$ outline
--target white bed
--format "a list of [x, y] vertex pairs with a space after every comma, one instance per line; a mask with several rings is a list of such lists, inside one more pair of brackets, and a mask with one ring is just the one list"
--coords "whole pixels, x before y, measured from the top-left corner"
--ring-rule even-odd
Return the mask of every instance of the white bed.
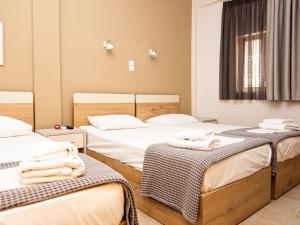
[[[160, 116], [166, 114], [178, 114], [180, 110], [178, 106], [180, 103], [178, 95], [136, 95], [136, 116], [141, 119], [145, 121], [150, 118], [156, 116]], [[277, 162], [284, 162], [297, 156], [300, 155], [300, 137], [294, 137], [283, 140], [279, 143], [277, 147]], [[216, 133], [220, 133], [226, 131], [244, 128], [247, 127], [221, 124], [208, 123], [204, 123], [199, 121], [199, 122], [188, 123], [174, 124], [163, 125], [163, 126], [176, 128], [181, 129], [208, 129], [212, 130]]]
[[[86, 130], [88, 135], [87, 140], [87, 148], [93, 151], [126, 164], [138, 170], [142, 170], [143, 166], [144, 154], [148, 146], [153, 144], [166, 142], [180, 129], [172, 127], [167, 127], [155, 125], [151, 125], [147, 128], [130, 129], [103, 131], [92, 126], [81, 126], [82, 129]], [[269, 145], [266, 145], [235, 155], [220, 162], [214, 165], [207, 170], [204, 177], [204, 181], [201, 189], [202, 193], [205, 193], [251, 175], [260, 170], [269, 166], [271, 157], [271, 150]]]
[[[289, 159], [291, 159], [299, 155], [300, 155], [300, 137], [294, 137], [283, 140], [279, 143], [277, 147], [277, 162], [283, 162]], [[206, 123], [200, 122], [197, 122], [193, 123], [184, 124], [168, 125], [164, 125], [162, 126], [180, 129], [206, 129], [213, 130], [216, 134], [223, 133], [221, 132], [237, 129], [245, 128], [247, 127], [228, 125], [222, 124]]]
[[[143, 161], [146, 149], [149, 145], [169, 140], [179, 129], [175, 128], [153, 127], [126, 130], [102, 131], [91, 126], [88, 117], [93, 116], [122, 115], [129, 115], [144, 119], [157, 113], [171, 113], [176, 110], [179, 110], [179, 103], [173, 104], [168, 101], [172, 101], [173, 97], [169, 95], [157, 104], [136, 104], [137, 96], [119, 95], [114, 94], [88, 93], [76, 93], [73, 97], [74, 125], [85, 129], [88, 133], [88, 143], [87, 154], [100, 161], [106, 163], [126, 177], [133, 186], [137, 201], [137, 207], [141, 210], [164, 224], [187, 224], [186, 220], [180, 213], [153, 199], [140, 196]], [[201, 188], [200, 203], [200, 212], [201, 216], [197, 224], [211, 224], [226, 220], [228, 224], [237, 224], [270, 202], [271, 180], [270, 158], [271, 154], [270, 145], [260, 146], [260, 149], [253, 149], [236, 155], [222, 161], [210, 167], [204, 175], [204, 184]], [[99, 127], [104, 127], [99, 123], [93, 125]], [[252, 196], [256, 192], [260, 194]], [[244, 203], [246, 198], [247, 204]]]
[[[0, 211], [0, 225], [41, 225], [63, 224], [82, 225], [91, 225], [124, 224], [124, 191], [122, 185], [117, 183], [111, 183], [80, 191], [69, 194], [26, 206], [18, 207]], [[0, 163], [14, 162], [21, 161], [34, 146], [38, 142], [45, 142], [46, 146], [54, 142], [40, 135], [34, 133], [30, 133], [27, 135], [11, 137], [0, 137]], [[12, 117], [25, 122], [33, 126], [34, 125], [33, 110], [33, 97], [32, 93], [26, 92], [0, 92], [0, 115]], [[14, 168], [0, 170], [0, 191], [5, 191], [23, 186], [18, 179], [18, 170]], [[3, 130], [7, 128], [2, 126]]]
[[[111, 224], [118, 224], [121, 222], [124, 215], [124, 195], [122, 185], [115, 183], [103, 185], [48, 200], [41, 202], [21, 207], [14, 208], [0, 212], [0, 224], [7, 225], [15, 224], [22, 225], [29, 224], [33, 225], [41, 224], [41, 218], [43, 218], [42, 224], [62, 224], [64, 220], [71, 224], [77, 225], [96, 224], [102, 225]], [[14, 162], [22, 160], [30, 150], [34, 147], [37, 142], [45, 142], [45, 144], [52, 144], [53, 141], [33, 132], [32, 134], [22, 136], [6, 138], [0, 138], [0, 163], [10, 162]], [[25, 186], [15, 179], [16, 169], [10, 169], [0, 170], [0, 191], [18, 188]], [[103, 199], [100, 201], [92, 201], [95, 199]], [[71, 217], [68, 215], [78, 215], [75, 217]], [[82, 207], [73, 207], [79, 205]]]
[[[26, 206], [9, 209], [0, 213], [0, 224], [6, 225], [17, 224], [21, 225], [30, 224], [32, 225], [39, 224], [42, 217], [43, 219], [42, 224], [62, 224], [63, 221], [68, 221], [68, 223], [76, 225], [97, 224], [101, 225], [112, 224], [118, 224], [121, 222], [124, 215], [124, 195], [122, 185], [115, 183], [103, 185], [59, 197], [34, 204]], [[0, 163], [20, 161], [25, 157], [28, 151], [30, 151], [36, 142], [44, 142], [51, 145], [52, 141], [40, 135], [34, 133], [30, 135], [7, 138], [0, 138]], [[14, 170], [12, 169], [5, 170], [0, 170], [0, 183], [4, 185], [0, 185], [0, 191], [8, 190], [13, 187], [18, 188], [24, 186], [20, 184], [17, 187], [15, 181], [10, 179], [12, 178], [9, 170]], [[94, 199], [103, 199], [100, 201], [94, 201]], [[78, 215], [75, 217], [71, 217], [68, 215]], [[11, 171], [14, 176], [16, 171]], [[81, 205], [81, 207], [73, 207]], [[82, 206], [85, 210], [82, 211]]]
[[[292, 188], [300, 183], [300, 173], [297, 171], [300, 171], [300, 137], [291, 137], [293, 138], [288, 138], [280, 142], [277, 147], [277, 169], [276, 176], [272, 176], [272, 198], [276, 199]], [[144, 121], [155, 116], [159, 116], [165, 114], [176, 114], [180, 113], [180, 103], [178, 95], [136, 95], [136, 116]], [[216, 124], [210, 124], [206, 123], [196, 122], [197, 123], [189, 124], [175, 125], [175, 127], [180, 128], [198, 128], [211, 129], [218, 133], [223, 131], [241, 128], [242, 127], [231, 126]]]

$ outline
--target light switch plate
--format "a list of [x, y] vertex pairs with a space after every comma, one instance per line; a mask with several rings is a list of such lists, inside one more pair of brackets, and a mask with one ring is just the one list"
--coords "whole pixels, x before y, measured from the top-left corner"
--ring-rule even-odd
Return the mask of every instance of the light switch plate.
[[134, 72], [135, 70], [135, 64], [134, 60], [129, 60], [129, 70], [130, 72]]

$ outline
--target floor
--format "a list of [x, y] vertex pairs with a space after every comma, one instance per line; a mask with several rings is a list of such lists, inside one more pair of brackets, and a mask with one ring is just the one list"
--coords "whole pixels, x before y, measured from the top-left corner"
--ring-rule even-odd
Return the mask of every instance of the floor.
[[[272, 201], [271, 203], [241, 223], [240, 225], [300, 225], [300, 185], [299, 185], [287, 193], [277, 200]], [[162, 224], [140, 211], [138, 211], [140, 225], [160, 225]]]

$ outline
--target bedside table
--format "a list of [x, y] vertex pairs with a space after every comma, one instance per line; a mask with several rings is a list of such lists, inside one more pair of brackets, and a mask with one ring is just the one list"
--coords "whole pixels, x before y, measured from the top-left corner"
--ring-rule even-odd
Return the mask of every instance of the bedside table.
[[50, 139], [54, 141], [68, 141], [74, 144], [78, 149], [82, 149], [82, 151], [85, 155], [86, 153], [86, 131], [82, 129], [78, 128], [73, 128], [75, 129], [37, 129], [35, 132]]
[[219, 121], [215, 118], [203, 117], [195, 117], [200, 121], [206, 123], [213, 123], [217, 124], [218, 122]]

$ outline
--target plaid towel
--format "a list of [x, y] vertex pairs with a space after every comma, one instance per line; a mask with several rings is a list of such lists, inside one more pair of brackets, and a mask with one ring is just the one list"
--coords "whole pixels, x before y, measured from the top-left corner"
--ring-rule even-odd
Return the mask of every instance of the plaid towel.
[[288, 138], [300, 136], [300, 131], [293, 131], [284, 133], [266, 134], [258, 133], [248, 132], [248, 130], [257, 129], [259, 128], [255, 127], [253, 128], [247, 128], [232, 130], [223, 132], [222, 134], [224, 134], [234, 136], [244, 137], [261, 138], [267, 139], [271, 142], [272, 152], [272, 164], [271, 162], [272, 168], [272, 175], [275, 176], [277, 171], [277, 147], [280, 142]]
[[[86, 166], [86, 171], [84, 175], [74, 179], [58, 181], [44, 184], [25, 187], [0, 192], [0, 211], [16, 207], [23, 206], [43, 201], [92, 187], [104, 184], [116, 182], [122, 184], [124, 190], [125, 200], [125, 210], [126, 220], [128, 225], [138, 225], [137, 215], [136, 210], [134, 197], [132, 188], [125, 178], [108, 166], [90, 157], [80, 153], [80, 156], [83, 160]], [[17, 167], [19, 163], [17, 162], [11, 162], [9, 163], [0, 163], [0, 170], [10, 168]]]
[[209, 151], [195, 151], [172, 147], [165, 144], [156, 144], [149, 147], [146, 151], [145, 155], [141, 187], [141, 196], [150, 197], [157, 200], [174, 209], [182, 213], [183, 215], [189, 222], [194, 224], [198, 222], [199, 204], [201, 188], [205, 171], [212, 165], [222, 160], [231, 156], [269, 143], [269, 141], [265, 139], [260, 139], [246, 138], [246, 140], [242, 142], [228, 145]]
[[19, 163], [20, 162], [7, 162], [5, 163], [0, 163], [0, 170], [11, 168], [18, 167]]

